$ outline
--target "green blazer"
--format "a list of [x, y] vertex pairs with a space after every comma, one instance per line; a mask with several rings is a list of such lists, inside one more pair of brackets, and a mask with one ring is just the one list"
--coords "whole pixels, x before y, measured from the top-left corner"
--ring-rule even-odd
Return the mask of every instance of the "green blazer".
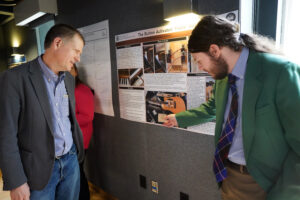
[[[242, 108], [242, 125], [243, 143], [246, 162], [247, 167], [251, 175], [256, 181], [268, 194], [267, 200], [300, 200], [300, 70], [299, 66], [286, 60], [282, 57], [270, 54], [250, 51], [247, 63], [245, 78]], [[198, 108], [176, 114], [176, 118], [180, 127], [185, 127], [210, 121], [216, 117], [215, 140], [216, 144], [221, 134], [228, 94], [228, 87], [227, 78], [216, 81], [214, 88], [214, 94], [210, 100]]]

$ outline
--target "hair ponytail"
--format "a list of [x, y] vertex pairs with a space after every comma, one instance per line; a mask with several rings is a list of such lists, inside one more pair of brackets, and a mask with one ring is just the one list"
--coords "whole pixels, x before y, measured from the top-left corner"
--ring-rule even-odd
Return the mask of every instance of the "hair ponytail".
[[275, 42], [273, 39], [263, 36], [255, 34], [250, 35], [241, 33], [240, 36], [241, 41], [244, 46], [250, 49], [260, 52], [270, 53], [277, 54], [282, 54], [282, 52], [278, 49], [276, 47]]
[[189, 52], [193, 53], [202, 52], [208, 52], [209, 48], [211, 44], [215, 44], [221, 47], [225, 46], [235, 51], [240, 51], [242, 47], [246, 47], [253, 50], [261, 52], [273, 53], [278, 54], [282, 53], [278, 50], [277, 50], [275, 46], [275, 42], [270, 38], [259, 35], [252, 35], [241, 33], [239, 33], [239, 24], [231, 22], [225, 19], [220, 18], [213, 16], [204, 16], [200, 21], [193, 30], [191, 35], [189, 39], [188, 46]]

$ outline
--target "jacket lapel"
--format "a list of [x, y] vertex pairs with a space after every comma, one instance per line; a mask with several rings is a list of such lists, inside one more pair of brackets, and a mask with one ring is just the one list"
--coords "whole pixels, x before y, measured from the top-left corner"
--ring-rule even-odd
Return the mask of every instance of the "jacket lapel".
[[242, 125], [243, 141], [245, 158], [247, 163], [248, 156], [252, 145], [253, 139], [255, 135], [255, 117], [256, 103], [259, 96], [262, 88], [261, 71], [262, 66], [261, 66], [259, 54], [252, 51], [250, 51], [247, 63], [247, 67], [245, 76], [244, 91], [243, 97], [242, 114]]
[[52, 116], [51, 110], [50, 107], [49, 98], [47, 93], [47, 89], [45, 85], [41, 69], [39, 64], [38, 59], [36, 59], [32, 61], [29, 68], [29, 76], [37, 97], [42, 109], [46, 120], [50, 129], [52, 135], [53, 133], [53, 124], [51, 116]]
[[227, 77], [225, 78], [217, 81], [215, 98], [216, 104], [216, 119], [215, 138], [215, 143], [216, 145], [218, 141], [221, 134], [223, 121], [224, 121], [224, 114], [227, 102], [229, 86], [228, 85], [228, 79]]
[[71, 75], [66, 72], [65, 81], [64, 80], [65, 84], [66, 90], [69, 97], [70, 110], [73, 118], [75, 115], [75, 102], [73, 100], [75, 99], [74, 94], [74, 87], [72, 90], [72, 87], [74, 80], [71, 76]]

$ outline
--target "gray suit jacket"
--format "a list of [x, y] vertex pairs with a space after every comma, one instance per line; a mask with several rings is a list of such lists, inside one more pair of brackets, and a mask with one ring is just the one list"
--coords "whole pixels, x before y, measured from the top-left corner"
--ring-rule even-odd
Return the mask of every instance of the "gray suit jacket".
[[[1, 75], [0, 86], [1, 86], [0, 93], [0, 167], [3, 174], [4, 190], [11, 190], [27, 182], [31, 190], [41, 190], [46, 186], [50, 178], [54, 164], [55, 158], [55, 149], [50, 105], [42, 73], [38, 60], [35, 60], [6, 71]], [[73, 140], [77, 147], [79, 161], [83, 161], [83, 142], [81, 130], [76, 120], [75, 113], [75, 102], [74, 93], [75, 83], [73, 78], [70, 73], [66, 73], [65, 80], [66, 89], [69, 96], [70, 114], [70, 119], [72, 126], [72, 130]]]

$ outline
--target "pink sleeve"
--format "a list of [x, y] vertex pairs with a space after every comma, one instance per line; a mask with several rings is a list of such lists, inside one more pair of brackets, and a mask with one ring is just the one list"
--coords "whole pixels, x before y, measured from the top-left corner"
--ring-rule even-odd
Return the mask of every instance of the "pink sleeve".
[[92, 91], [87, 86], [83, 85], [84, 86], [80, 85], [75, 89], [76, 109], [76, 118], [80, 126], [84, 125], [91, 122], [94, 118], [94, 97]]

